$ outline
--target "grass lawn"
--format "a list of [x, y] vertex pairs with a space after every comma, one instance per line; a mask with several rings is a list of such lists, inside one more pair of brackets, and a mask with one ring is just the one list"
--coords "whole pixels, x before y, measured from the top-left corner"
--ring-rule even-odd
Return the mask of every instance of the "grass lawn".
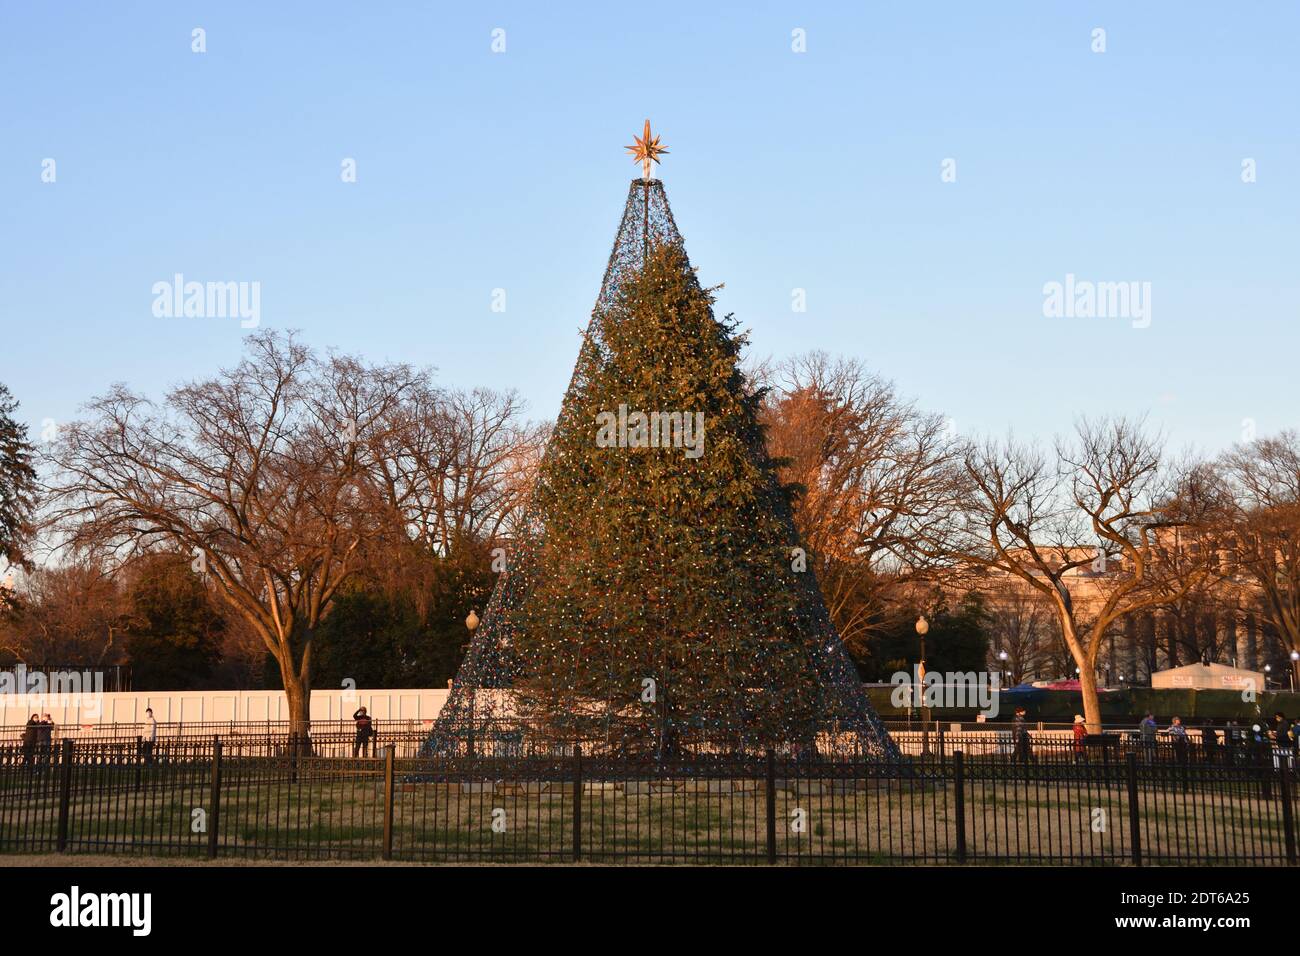
[[[218, 827], [220, 859], [233, 861], [379, 861], [383, 850], [384, 788], [378, 765], [320, 764], [295, 772], [233, 761], [223, 770]], [[766, 794], [763, 780], [585, 781], [579, 827], [584, 861], [594, 862], [766, 863], [767, 856]], [[959, 842], [955, 790], [951, 781], [886, 778], [863, 781], [779, 781], [775, 804], [777, 857], [781, 862], [942, 863], [955, 861]], [[397, 777], [391, 840], [395, 860], [415, 862], [571, 862], [575, 816], [572, 781], [428, 783]], [[967, 861], [990, 863], [1126, 863], [1131, 860], [1128, 790], [1114, 782], [976, 778], [965, 781]], [[54, 861], [164, 857], [173, 862], [204, 860], [211, 821], [211, 772], [205, 767], [124, 767], [100, 767], [73, 786], [69, 802], [69, 854], [52, 856]], [[1279, 801], [1245, 784], [1202, 790], [1143, 791], [1138, 818], [1146, 861], [1283, 862], [1284, 834]], [[5, 775], [0, 784], [0, 851], [43, 861], [54, 847], [59, 805], [58, 782], [48, 777]]]

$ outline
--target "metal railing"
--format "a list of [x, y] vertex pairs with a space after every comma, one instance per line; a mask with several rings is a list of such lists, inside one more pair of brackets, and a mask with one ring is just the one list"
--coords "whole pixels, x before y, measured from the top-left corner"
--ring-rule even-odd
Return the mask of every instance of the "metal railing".
[[[158, 746], [168, 742], [211, 741], [214, 736], [220, 736], [228, 747], [247, 754], [275, 755], [283, 750], [290, 735], [290, 723], [286, 721], [228, 721], [224, 722], [189, 722], [157, 723], [155, 733]], [[51, 727], [50, 743], [71, 739], [81, 743], [109, 743], [134, 744], [149, 737], [149, 729], [144, 723], [106, 723], [89, 725], [70, 724]], [[397, 747], [398, 756], [415, 756], [428, 736], [432, 720], [373, 720], [372, 750], [376, 742]], [[351, 756], [355, 725], [350, 719], [312, 720], [310, 732], [314, 753], [319, 756]], [[0, 726], [0, 745], [20, 746], [24, 735], [25, 726]]]
[[291, 859], [389, 859], [414, 861], [772, 863], [934, 863], [1005, 862], [1050, 864], [1218, 863], [1272, 865], [1296, 864], [1296, 769], [1291, 756], [1260, 746], [1198, 759], [1189, 748], [1164, 742], [1128, 749], [1033, 748], [1027, 761], [1022, 754], [969, 754], [949, 738], [929, 753], [895, 762], [866, 762], [777, 753], [668, 761], [602, 757], [574, 744], [567, 753], [533, 756], [401, 757], [392, 748], [368, 759], [295, 754], [286, 735], [279, 755], [252, 754], [226, 738], [173, 738], [147, 749], [131, 741], [72, 741], [35, 749], [0, 745], [0, 852], [81, 852]]

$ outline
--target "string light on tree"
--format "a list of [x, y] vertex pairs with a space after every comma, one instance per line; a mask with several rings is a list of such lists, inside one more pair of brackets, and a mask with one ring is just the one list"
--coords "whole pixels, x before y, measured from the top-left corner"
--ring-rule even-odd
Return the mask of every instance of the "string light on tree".
[[[630, 150], [644, 174], [632, 183], [605, 277], [512, 553], [511, 573], [501, 577], [474, 633], [467, 656], [428, 742], [427, 753], [454, 755], [505, 747], [512, 753], [549, 753], [580, 741], [587, 755], [671, 761], [682, 755], [756, 753], [769, 746], [804, 755], [828, 751], [893, 759], [899, 754], [867, 700], [858, 676], [831, 622], [813, 572], [795, 573], [786, 559], [798, 542], [788, 490], [779, 483], [758, 422], [759, 397], [750, 391], [738, 364], [746, 341], [733, 318], [714, 316], [712, 290], [701, 286], [686, 254], [661, 182], [651, 179], [652, 167], [666, 151], [648, 122]], [[671, 442], [597, 442], [597, 423], [618, 408], [696, 417], [705, 423], [701, 455], [691, 456]], [[642, 697], [648, 680], [656, 693]]]

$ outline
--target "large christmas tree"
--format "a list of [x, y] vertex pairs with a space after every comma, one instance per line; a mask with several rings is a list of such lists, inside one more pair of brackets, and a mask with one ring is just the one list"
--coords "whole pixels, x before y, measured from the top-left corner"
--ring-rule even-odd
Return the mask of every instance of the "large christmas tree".
[[[813, 576], [799, 549], [787, 491], [779, 485], [757, 418], [759, 396], [748, 390], [737, 365], [745, 340], [732, 321], [715, 319], [711, 291], [700, 286], [684, 250], [660, 181], [649, 179], [633, 182], [598, 301], [533, 494], [525, 529], [515, 547], [429, 742], [431, 753], [534, 753], [581, 743], [588, 752], [663, 760], [773, 748], [893, 757], [897, 751], [873, 712], [832, 624]], [[647, 128], [639, 159], [660, 151]]]

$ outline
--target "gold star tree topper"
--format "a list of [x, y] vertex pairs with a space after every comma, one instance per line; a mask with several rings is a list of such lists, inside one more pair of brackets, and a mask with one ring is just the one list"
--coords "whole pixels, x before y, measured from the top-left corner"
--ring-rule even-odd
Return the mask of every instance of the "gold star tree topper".
[[643, 167], [643, 176], [646, 181], [651, 179], [652, 164], [660, 161], [659, 156], [667, 154], [668, 150], [660, 146], [660, 136], [652, 136], [650, 122], [647, 118], [645, 122], [643, 136], [634, 138], [634, 145], [625, 147], [633, 156], [634, 160], [640, 162]]

